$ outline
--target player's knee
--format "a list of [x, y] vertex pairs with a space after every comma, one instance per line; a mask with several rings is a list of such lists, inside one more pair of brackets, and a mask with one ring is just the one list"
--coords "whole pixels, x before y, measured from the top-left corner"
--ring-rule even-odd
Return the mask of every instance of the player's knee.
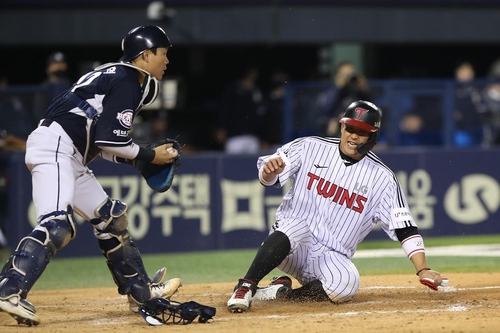
[[54, 214], [54, 218], [49, 218], [44, 220], [36, 229], [41, 231], [45, 231], [48, 239], [47, 243], [52, 243], [55, 249], [53, 251], [55, 255], [55, 250], [61, 249], [67, 245], [76, 235], [76, 226], [73, 219], [73, 212], [72, 208], [68, 204], [66, 211], [58, 212]]
[[93, 219], [90, 221], [98, 232], [105, 233], [119, 234], [123, 233], [126, 229], [128, 225], [128, 220], [126, 214], [127, 209], [127, 205], [120, 201], [115, 199], [107, 198], [107, 200], [100, 206], [96, 210], [96, 215], [98, 218]]
[[326, 294], [333, 303], [342, 303], [350, 301], [357, 293], [359, 289], [359, 283], [355, 284], [342, 284], [341, 286], [337, 285], [327, 286], [323, 285]]

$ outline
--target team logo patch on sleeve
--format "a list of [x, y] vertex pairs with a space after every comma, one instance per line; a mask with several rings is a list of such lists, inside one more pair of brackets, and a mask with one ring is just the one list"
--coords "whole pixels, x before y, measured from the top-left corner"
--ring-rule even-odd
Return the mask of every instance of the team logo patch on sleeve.
[[132, 127], [133, 115], [133, 111], [129, 109], [122, 111], [117, 114], [117, 118], [122, 126], [128, 129], [129, 129]]
[[406, 208], [394, 208], [392, 211], [392, 217], [393, 221], [397, 222], [401, 222], [409, 220], [412, 220], [412, 216], [410, 211]]

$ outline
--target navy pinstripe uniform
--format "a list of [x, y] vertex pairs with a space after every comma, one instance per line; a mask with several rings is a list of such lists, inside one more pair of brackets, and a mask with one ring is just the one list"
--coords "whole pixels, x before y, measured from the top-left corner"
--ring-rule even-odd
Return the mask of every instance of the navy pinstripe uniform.
[[[276, 213], [276, 221], [269, 235], [263, 243], [245, 277], [239, 281], [238, 286], [228, 302], [228, 309], [233, 312], [246, 311], [254, 298], [263, 300], [277, 298], [304, 300], [330, 301], [340, 303], [350, 300], [359, 291], [360, 277], [357, 269], [351, 260], [359, 243], [369, 234], [378, 223], [392, 240], [401, 242], [404, 250], [415, 266], [420, 278], [429, 277], [431, 286], [436, 288], [442, 282], [439, 273], [428, 269], [423, 242], [395, 173], [382, 162], [370, 149], [375, 145], [380, 124], [380, 111], [371, 102], [359, 101], [349, 106], [342, 121], [341, 138], [306, 137], [297, 139], [282, 146], [274, 154], [260, 157], [257, 162], [261, 182], [266, 186], [282, 187], [287, 181], [292, 183]], [[277, 277], [267, 288], [256, 288], [259, 281], [275, 267], [297, 279], [302, 287], [291, 290], [291, 280], [287, 277]]]
[[0, 273], [0, 310], [8, 313], [21, 324], [37, 325], [40, 321], [33, 305], [26, 300], [27, 294], [57, 251], [66, 246], [76, 235], [76, 226], [73, 220], [73, 211], [92, 224], [100, 247], [120, 294], [127, 295], [131, 311], [137, 312], [140, 305], [152, 297], [170, 297], [180, 287], [180, 280], [175, 278], [162, 283], [167, 269], [162, 268], [151, 278], [147, 275], [141, 256], [128, 231], [127, 204], [109, 197], [88, 167], [89, 163], [99, 156], [116, 163], [130, 163], [134, 160], [142, 160], [157, 164], [171, 163], [177, 152], [168, 152], [168, 144], [150, 151], [133, 143], [129, 135], [134, 118], [142, 107], [153, 102], [158, 92], [158, 82], [162, 77], [168, 63], [167, 53], [171, 43], [164, 31], [157, 26], [141, 26], [130, 31], [122, 42], [123, 56], [119, 62], [104, 65], [83, 76], [66, 92], [55, 99], [47, 110], [44, 118], [28, 138], [25, 161], [32, 175], [33, 199], [37, 217], [37, 225], [31, 233], [22, 239]]

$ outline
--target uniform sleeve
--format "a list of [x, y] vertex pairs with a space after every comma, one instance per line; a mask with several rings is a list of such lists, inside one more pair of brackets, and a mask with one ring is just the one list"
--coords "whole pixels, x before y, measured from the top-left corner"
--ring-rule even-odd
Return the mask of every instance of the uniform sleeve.
[[129, 132], [132, 127], [133, 120], [135, 115], [135, 111], [140, 102], [140, 88], [139, 83], [131, 80], [116, 80], [109, 83], [110, 87], [103, 101], [103, 110], [99, 118], [95, 127], [95, 145], [100, 146], [121, 147], [129, 145], [133, 140], [129, 137]]
[[378, 215], [383, 229], [389, 236], [392, 240], [398, 240], [395, 230], [410, 227], [416, 227], [416, 223], [415, 223], [407, 202], [406, 198], [399, 182], [395, 176], [389, 182], [382, 194], [380, 208]]
[[274, 187], [282, 187], [286, 183], [289, 178], [293, 178], [300, 168], [301, 164], [302, 164], [301, 160], [302, 152], [304, 148], [305, 140], [301, 139], [297, 139], [293, 141], [288, 143], [277, 149], [277, 151], [273, 154], [259, 157], [257, 163], [257, 169], [259, 170], [265, 163], [271, 159], [276, 157], [281, 156], [285, 163], [285, 168], [283, 172], [278, 176], [278, 181]]

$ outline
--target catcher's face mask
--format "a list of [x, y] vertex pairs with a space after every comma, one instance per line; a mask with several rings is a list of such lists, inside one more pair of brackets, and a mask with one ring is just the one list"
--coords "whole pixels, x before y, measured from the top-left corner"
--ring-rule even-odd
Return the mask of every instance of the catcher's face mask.
[[136, 66], [130, 63], [122, 62], [117, 63], [108, 63], [95, 68], [95, 71], [114, 66], [119, 65], [130, 67], [143, 72], [146, 76], [141, 88], [142, 92], [143, 92], [140, 106], [148, 106], [152, 104], [156, 100], [159, 90], [159, 81], [148, 72], [143, 69]]
[[146, 76], [145, 80], [142, 86], [143, 95], [141, 104], [143, 105], [141, 106], [148, 106], [152, 104], [156, 99], [159, 91], [159, 83], [157, 79], [147, 73]]

